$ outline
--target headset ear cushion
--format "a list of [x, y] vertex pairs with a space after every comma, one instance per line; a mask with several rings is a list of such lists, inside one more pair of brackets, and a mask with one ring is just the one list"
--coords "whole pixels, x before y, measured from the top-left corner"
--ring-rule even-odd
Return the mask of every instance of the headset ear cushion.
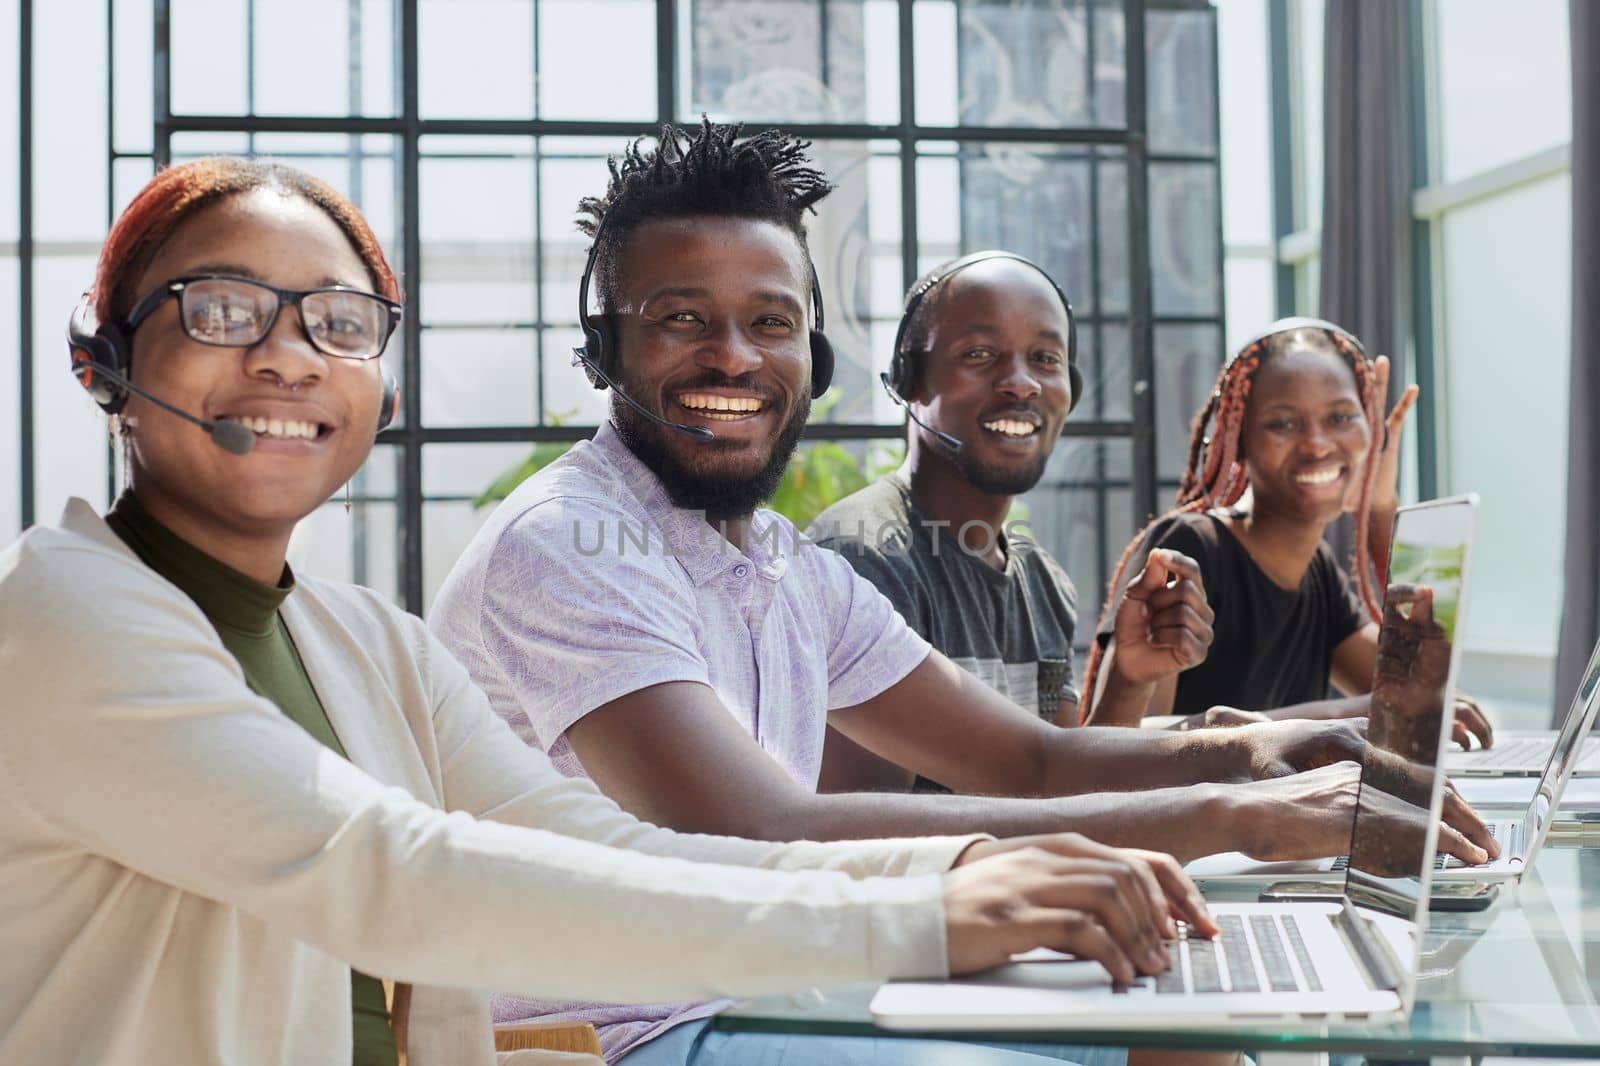
[[391, 425], [398, 416], [401, 399], [401, 390], [395, 377], [385, 369], [382, 373], [382, 389], [377, 430], [381, 431]]
[[1081, 371], [1074, 361], [1068, 363], [1068, 372], [1071, 396], [1068, 412], [1070, 414], [1078, 405], [1082, 397], [1084, 385], [1084, 379]]
[[[585, 357], [609, 377], [616, 381], [619, 369], [616, 365], [618, 348], [613, 320], [607, 315], [589, 315], [583, 329], [585, 340]], [[588, 365], [580, 363], [593, 388], [603, 390], [608, 387], [605, 381]]]
[[831, 343], [823, 332], [815, 329], [809, 331], [812, 366], [812, 396], [817, 397], [826, 392], [832, 382], [835, 365], [835, 356]]
[[101, 324], [92, 335], [79, 328], [79, 318], [75, 315], [69, 334], [69, 347], [73, 373], [101, 409], [108, 414], [118, 414], [126, 405], [128, 394], [122, 387], [94, 372], [96, 367], [104, 367], [127, 377], [131, 361], [125, 337], [119, 328], [111, 324]]

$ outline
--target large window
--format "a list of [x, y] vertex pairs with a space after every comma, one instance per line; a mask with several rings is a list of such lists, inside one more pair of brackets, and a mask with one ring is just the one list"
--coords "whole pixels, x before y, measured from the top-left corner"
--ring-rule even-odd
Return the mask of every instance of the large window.
[[[386, 358], [404, 384], [404, 411], [355, 482], [351, 515], [335, 500], [299, 531], [290, 556], [300, 568], [370, 583], [420, 611], [486, 514], [472, 500], [537, 442], [582, 439], [603, 415], [604, 401], [569, 364], [585, 240], [572, 225], [578, 198], [603, 189], [606, 157], [665, 121], [736, 120], [801, 132], [837, 187], [810, 225], [838, 366], [838, 397], [808, 432], [812, 439], [895, 442], [903, 435], [897, 410], [877, 388], [908, 281], [939, 261], [983, 247], [1005, 247], [1040, 261], [1062, 285], [1077, 309], [1087, 392], [1040, 487], [1025, 500], [1033, 528], [1067, 563], [1083, 592], [1085, 633], [1114, 560], [1141, 516], [1164, 505], [1180, 473], [1186, 425], [1222, 355], [1223, 319], [1215, 11], [1203, 0], [445, 0], [35, 0], [34, 56], [112, 56], [103, 80], [54, 78], [34, 102], [35, 318], [31, 496], [8, 491], [0, 535], [54, 511], [69, 492], [105, 503], [120, 477], [96, 412], [66, 374], [56, 339], [109, 220], [156, 165], [221, 151], [269, 154], [314, 171], [350, 195], [370, 217], [403, 279], [411, 313]], [[0, 257], [0, 300], [15, 298], [14, 264]], [[18, 466], [19, 434], [10, 433], [0, 460]]]
[[[1561, 607], [1560, 573], [1566, 469], [1566, 395], [1570, 355], [1570, 91], [1567, 0], [1530, 0], [1511, 7], [1489, 0], [1413, 0], [1409, 45], [1419, 90], [1411, 102], [1415, 128], [1415, 334], [1408, 364], [1416, 379], [1429, 384], [1410, 427], [1401, 491], [1406, 498], [1474, 491], [1483, 497], [1470, 609], [1463, 637], [1463, 685], [1494, 704], [1501, 726], [1541, 727], [1548, 724], [1554, 655]], [[1277, 19], [1273, 85], [1285, 93], [1281, 127], [1273, 134], [1279, 158], [1277, 188], [1292, 209], [1279, 212], [1280, 302], [1287, 312], [1316, 313], [1320, 256], [1323, 0], [1269, 0], [1269, 17]]]

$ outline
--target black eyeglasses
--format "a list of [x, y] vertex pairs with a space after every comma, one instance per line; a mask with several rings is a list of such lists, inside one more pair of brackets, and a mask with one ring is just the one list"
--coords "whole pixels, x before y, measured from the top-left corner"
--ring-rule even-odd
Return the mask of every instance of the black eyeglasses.
[[283, 289], [252, 279], [228, 275], [202, 275], [172, 279], [137, 301], [124, 324], [130, 334], [169, 297], [179, 299], [181, 325], [187, 337], [199, 343], [222, 347], [250, 347], [262, 341], [271, 330], [284, 303], [295, 305], [305, 334], [317, 350], [334, 357], [363, 360], [379, 357], [403, 314], [401, 305], [371, 292], [335, 286], [300, 291]]

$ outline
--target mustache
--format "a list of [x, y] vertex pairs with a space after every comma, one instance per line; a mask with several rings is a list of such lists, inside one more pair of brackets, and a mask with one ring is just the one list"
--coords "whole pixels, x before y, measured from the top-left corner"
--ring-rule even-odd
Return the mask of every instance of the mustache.
[[774, 395], [773, 390], [760, 382], [753, 373], [732, 377], [717, 371], [708, 372], [671, 386], [674, 392], [692, 391], [700, 389], [725, 388], [753, 392], [765, 399], [770, 398]]
[[1026, 416], [1041, 423], [1045, 421], [1043, 414], [1036, 406], [1025, 405], [1009, 405], [1004, 407], [983, 412], [979, 415], [979, 420], [984, 421], [1007, 417]]

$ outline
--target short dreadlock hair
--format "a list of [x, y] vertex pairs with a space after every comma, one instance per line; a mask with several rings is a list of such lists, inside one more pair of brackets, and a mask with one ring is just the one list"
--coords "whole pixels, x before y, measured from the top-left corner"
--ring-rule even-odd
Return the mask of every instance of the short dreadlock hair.
[[741, 139], [742, 124], [720, 125], [703, 118], [697, 129], [664, 124], [655, 150], [640, 150], [642, 138], [631, 143], [621, 158], [609, 157], [610, 180], [604, 197], [586, 197], [579, 202], [578, 229], [594, 239], [604, 219], [604, 232], [595, 262], [594, 283], [604, 310], [619, 306], [621, 256], [634, 230], [645, 222], [707, 216], [746, 218], [774, 223], [794, 233], [809, 268], [811, 263], [803, 215], [833, 189], [821, 171], [812, 166], [806, 152], [811, 143], [773, 129]]

